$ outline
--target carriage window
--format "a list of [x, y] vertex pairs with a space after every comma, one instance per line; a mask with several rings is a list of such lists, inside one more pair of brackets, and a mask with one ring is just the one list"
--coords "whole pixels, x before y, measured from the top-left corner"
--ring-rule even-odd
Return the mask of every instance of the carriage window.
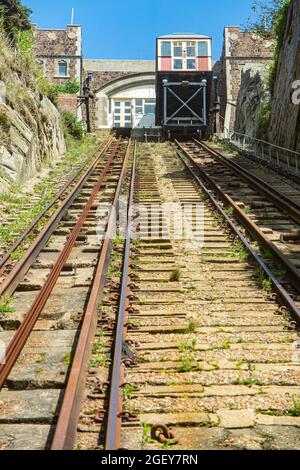
[[208, 55], [208, 43], [203, 41], [202, 41], [198, 43], [198, 55], [201, 56], [207, 57]]
[[183, 67], [183, 61], [180, 59], [175, 59], [174, 62], [174, 70], [181, 70]]
[[175, 42], [174, 45], [174, 57], [182, 57], [183, 55], [183, 49], [182, 45], [183, 46], [181, 42]]
[[187, 62], [187, 69], [190, 70], [196, 69], [196, 63], [195, 59], [188, 59]]
[[187, 57], [195, 57], [196, 55], [196, 46], [194, 42], [189, 42], [191, 43], [187, 43]]
[[171, 42], [162, 42], [161, 47], [161, 56], [164, 57], [170, 57], [171, 55]]

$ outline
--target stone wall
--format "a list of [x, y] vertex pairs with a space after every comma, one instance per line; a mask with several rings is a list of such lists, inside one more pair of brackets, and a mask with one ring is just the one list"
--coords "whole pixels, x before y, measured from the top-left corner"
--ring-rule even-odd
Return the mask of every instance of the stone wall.
[[5, 129], [0, 130], [0, 192], [7, 190], [12, 182], [20, 182], [35, 175], [38, 171], [45, 160], [54, 162], [60, 158], [66, 150], [65, 142], [59, 112], [51, 102], [46, 97], [42, 97], [38, 94], [28, 93], [32, 100], [32, 106], [25, 117], [6, 103], [0, 103], [0, 111], [1, 115], [5, 115], [7, 119]]
[[[80, 84], [82, 80], [82, 30], [80, 25], [69, 25], [65, 30], [45, 29], [41, 29], [35, 25], [33, 26], [34, 42], [34, 46], [37, 59], [47, 78], [50, 83], [56, 83], [63, 84], [70, 79], [76, 79]], [[67, 65], [67, 72], [66, 76], [60, 76], [59, 71], [59, 63], [64, 61]]]
[[292, 87], [294, 80], [300, 80], [300, 4], [298, 0], [293, 0], [289, 10], [288, 20], [284, 36], [283, 46], [281, 52], [274, 93], [272, 104], [272, 113], [269, 131], [269, 140], [274, 144], [300, 151], [300, 106], [292, 103], [292, 95], [293, 91]]
[[35, 175], [45, 162], [54, 162], [60, 158], [66, 150], [65, 142], [60, 115], [56, 107], [42, 94], [45, 89], [36, 72], [36, 68], [32, 66], [30, 62], [24, 61], [22, 55], [12, 48], [6, 38], [2, 37], [0, 61], [0, 191], [9, 190], [12, 183], [22, 181]]
[[[239, 115], [246, 112], [240, 109], [237, 112], [237, 107], [246, 102], [249, 110], [249, 97], [253, 89], [253, 84], [250, 84], [250, 90], [247, 91], [244, 86], [241, 89], [242, 77], [249, 82], [249, 75], [255, 76], [258, 73], [262, 79], [264, 72], [273, 60], [274, 45], [272, 41], [267, 41], [255, 34], [243, 31], [238, 27], [226, 27], [224, 31], [224, 42], [223, 51], [221, 59], [221, 68], [219, 85], [219, 89], [221, 101], [221, 113], [225, 129], [232, 130], [240, 125], [236, 122], [236, 113]], [[252, 72], [247, 75], [248, 70]]]

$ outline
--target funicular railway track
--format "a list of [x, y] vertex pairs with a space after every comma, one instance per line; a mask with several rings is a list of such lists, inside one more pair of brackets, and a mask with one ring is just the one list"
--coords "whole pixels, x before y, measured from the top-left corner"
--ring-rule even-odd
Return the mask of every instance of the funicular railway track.
[[[85, 256], [92, 251], [93, 269], [77, 262], [76, 281], [71, 290], [89, 285], [89, 297], [75, 323], [80, 322], [73, 354], [64, 356], [74, 345], [74, 319], [55, 323], [65, 329], [56, 344], [57, 351], [53, 354], [34, 337], [27, 352], [31, 369], [26, 367], [26, 354], [19, 359], [23, 372], [30, 371], [26, 380], [12, 369], [1, 395], [0, 441], [3, 447], [27, 447], [25, 431], [32, 433], [37, 448], [68, 449], [211, 449], [275, 449], [300, 447], [299, 429], [300, 367], [297, 330], [291, 320], [298, 322], [300, 317], [299, 304], [291, 278], [286, 279], [286, 273], [274, 274], [256, 251], [213, 193], [190, 160], [178, 156], [170, 144], [139, 146], [137, 153], [130, 150], [117, 161], [116, 177], [119, 181], [111, 199], [116, 207], [121, 189], [129, 204], [136, 202], [143, 205], [134, 216], [129, 215], [125, 229], [125, 240], [116, 238], [112, 242], [113, 216], [111, 212], [106, 228], [106, 236], [97, 263], [94, 258], [98, 247], [87, 248]], [[184, 208], [184, 227], [189, 229], [180, 237], [176, 236], [174, 227], [168, 223], [164, 204], [171, 204], [178, 216]], [[51, 316], [51, 309], [42, 313], [34, 333], [42, 333]], [[200, 204], [203, 209], [203, 226], [195, 218], [195, 208]], [[130, 223], [137, 224], [139, 234], [137, 239], [130, 237]], [[63, 310], [69, 314], [74, 306], [64, 297]], [[53, 302], [53, 313], [59, 313], [61, 306]], [[92, 227], [84, 235], [93, 240]], [[28, 403], [34, 406], [20, 417]], [[62, 358], [67, 363], [60, 377]], [[49, 367], [47, 356], [52, 354], [52, 363]]]
[[198, 173], [222, 202], [228, 213], [236, 219], [259, 245], [260, 253], [267, 263], [272, 257], [282, 269], [281, 279], [286, 285], [290, 284], [289, 290], [297, 298], [300, 292], [300, 206], [297, 197], [300, 193], [294, 189], [292, 196], [278, 190], [254, 174], [233, 161], [226, 158], [203, 143], [194, 141], [186, 143], [177, 143], [178, 149], [189, 161], [194, 167]]
[[93, 332], [94, 317], [99, 294], [103, 286], [105, 269], [111, 246], [105, 241], [100, 243], [99, 227], [106, 231], [107, 204], [116, 204], [121, 190], [131, 146], [127, 141], [111, 139], [50, 220], [44, 230], [22, 259], [4, 280], [1, 286], [1, 296], [13, 296], [9, 311], [1, 315], [1, 344], [6, 345], [5, 361], [0, 368], [1, 400], [0, 439], [2, 448], [48, 448], [51, 442], [65, 388], [71, 365], [76, 364], [72, 359], [75, 352], [79, 355], [82, 341], [86, 340], [84, 355], [88, 355], [89, 339]]
[[[103, 299], [101, 315], [85, 392], [79, 415], [78, 431], [75, 444], [77, 449], [238, 449], [299, 448], [298, 424], [299, 380], [299, 354], [297, 350], [297, 333], [290, 321], [290, 316], [299, 321], [299, 307], [257, 254], [192, 168], [179, 159], [169, 146], [162, 146], [160, 155], [149, 145], [140, 149], [137, 159], [137, 175], [133, 181], [135, 161], [133, 163], [129, 199], [144, 204], [139, 213], [139, 239], [131, 240], [127, 235], [125, 243], [117, 248], [119, 259], [113, 258], [106, 295]], [[164, 219], [165, 213], [160, 204], [167, 203], [189, 206], [186, 216], [190, 223], [196, 241], [204, 236], [204, 246], [185, 247], [188, 240], [177, 239]], [[204, 203], [204, 227], [199, 229], [193, 218], [193, 205]], [[268, 279], [272, 288], [265, 289], [263, 281]], [[57, 448], [65, 448], [61, 440]]]

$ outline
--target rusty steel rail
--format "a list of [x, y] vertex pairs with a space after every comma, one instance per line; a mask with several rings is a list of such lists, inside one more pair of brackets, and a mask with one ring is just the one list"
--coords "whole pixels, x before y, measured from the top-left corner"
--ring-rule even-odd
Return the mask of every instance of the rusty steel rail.
[[121, 433], [122, 423], [123, 401], [123, 394], [122, 385], [124, 385], [124, 365], [122, 361], [122, 354], [123, 346], [126, 340], [128, 315], [128, 311], [130, 304], [130, 287], [129, 289], [130, 275], [129, 268], [131, 248], [131, 215], [134, 198], [136, 167], [136, 147], [135, 147], [132, 167], [130, 189], [128, 201], [128, 208], [126, 234], [123, 264], [121, 290], [117, 320], [117, 324], [113, 357], [112, 376], [111, 375], [110, 386], [108, 416], [106, 428], [105, 450], [119, 450], [121, 446]]
[[72, 450], [75, 442], [78, 423], [88, 360], [91, 354], [93, 339], [96, 331], [98, 319], [97, 308], [97, 304], [103, 293], [109, 259], [112, 249], [112, 240], [114, 232], [116, 212], [131, 149], [131, 142], [129, 142], [122, 168], [112, 207], [110, 212], [104, 240], [101, 249], [101, 253], [99, 257], [87, 306], [85, 311], [78, 341], [67, 384], [61, 409], [60, 408], [59, 417], [51, 447], [51, 450]]
[[197, 169], [203, 179], [207, 181], [209, 185], [227, 207], [231, 207], [233, 210], [233, 214], [246, 229], [251, 236], [264, 246], [265, 249], [270, 251], [285, 269], [289, 280], [297, 292], [300, 292], [300, 272], [290, 260], [277, 248], [275, 244], [268, 239], [262, 231], [251, 219], [234, 201], [230, 196], [223, 192], [223, 191], [215, 182], [200, 166], [190, 154], [190, 153], [185, 150], [177, 140], [176, 142], [177, 146]]
[[[179, 143], [176, 144], [179, 145], [179, 149], [177, 153], [182, 162], [204, 193], [213, 206], [221, 216], [231, 233], [242, 242], [252, 260], [261, 268], [267, 277], [271, 280], [274, 290], [283, 303], [283, 307], [282, 312], [288, 310], [295, 321], [300, 325], [300, 309], [289, 294], [260, 257], [254, 250], [251, 245], [225, 211], [213, 193], [198, 176], [194, 168], [200, 173], [201, 177], [210, 182], [206, 174], [201, 170], [196, 162], [184, 151], [182, 149]], [[222, 199], [223, 201], [225, 196], [213, 181], [213, 188]], [[253, 235], [255, 235], [257, 226], [253, 227]], [[271, 242], [267, 240], [269, 250]], [[224, 201], [230, 203], [230, 202], [226, 197]], [[185, 160], [187, 156], [189, 161]]]
[[67, 211], [74, 201], [86, 182], [98, 165], [102, 157], [112, 144], [111, 139], [101, 150], [98, 156], [83, 175], [74, 188], [66, 197], [61, 205], [53, 215], [22, 258], [15, 266], [8, 276], [5, 278], [0, 287], [0, 296], [11, 296], [14, 292], [36, 259], [40, 252], [46, 244], [59, 223]]
[[[43, 210], [22, 233], [9, 250], [4, 254], [0, 260], [0, 274], [2, 274], [11, 256], [20, 246], [24, 241], [31, 233], [34, 229], [38, 223], [50, 210], [63, 196], [65, 193], [72, 185], [77, 179], [80, 175], [90, 160], [90, 156], [83, 164], [72, 178], [61, 188], [57, 194]], [[108, 142], [99, 150], [101, 156], [105, 150], [112, 142], [112, 138], [110, 138]]]
[[213, 156], [219, 161], [241, 177], [245, 181], [255, 187], [260, 192], [265, 195], [276, 204], [276, 206], [288, 213], [291, 218], [298, 223], [300, 223], [300, 205], [298, 204], [287, 196], [281, 193], [270, 185], [235, 162], [228, 159], [218, 151], [210, 147], [205, 143], [194, 139], [194, 142], [201, 148]]
[[108, 159], [103, 170], [94, 186], [88, 201], [85, 206], [63, 249], [53, 267], [46, 281], [17, 331], [8, 346], [6, 353], [6, 363], [0, 366], [0, 389], [2, 388], [12, 368], [16, 362], [33, 328], [48, 300], [64, 266], [70, 254], [84, 223], [105, 178], [110, 168], [114, 158], [118, 153], [121, 143], [118, 141]]

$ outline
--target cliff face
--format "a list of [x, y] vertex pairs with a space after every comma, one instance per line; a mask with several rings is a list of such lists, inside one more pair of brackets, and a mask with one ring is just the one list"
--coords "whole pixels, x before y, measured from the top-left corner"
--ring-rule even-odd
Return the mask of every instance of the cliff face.
[[37, 70], [33, 61], [27, 57], [27, 61], [22, 57], [5, 42], [5, 38], [0, 33], [0, 162], [0, 192], [8, 190], [12, 183], [21, 181], [36, 174], [44, 161], [52, 162], [62, 156], [66, 149], [60, 115], [55, 106], [42, 93], [42, 77]]
[[[265, 79], [267, 68], [264, 64], [259, 65], [252, 65], [252, 68], [245, 71], [242, 71], [241, 76], [240, 90], [239, 91], [236, 110], [234, 130], [241, 133], [254, 137], [258, 136], [258, 127], [259, 117], [263, 106], [269, 101], [270, 97]], [[260, 133], [260, 137], [264, 137]]]
[[293, 91], [292, 86], [294, 81], [300, 80], [300, 4], [299, 0], [293, 0], [289, 10], [288, 19], [284, 37], [283, 45], [280, 56], [279, 66], [277, 74], [272, 106], [272, 113], [269, 131], [269, 139], [272, 143], [295, 150], [300, 150], [300, 106], [292, 103], [292, 95]]

